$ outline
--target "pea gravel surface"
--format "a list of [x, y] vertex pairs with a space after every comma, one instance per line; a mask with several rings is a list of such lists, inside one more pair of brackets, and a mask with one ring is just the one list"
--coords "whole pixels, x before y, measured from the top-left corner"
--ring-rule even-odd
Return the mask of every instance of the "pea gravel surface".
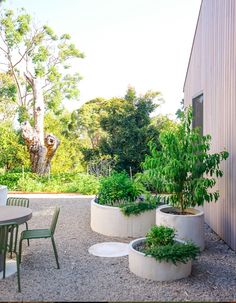
[[171, 282], [157, 282], [139, 278], [129, 271], [128, 264], [128, 256], [113, 258], [98, 257], [88, 254], [89, 246], [103, 242], [122, 242], [127, 243], [133, 240], [102, 236], [92, 231], [90, 227], [90, 197], [79, 198], [70, 196], [51, 199], [49, 194], [46, 198], [30, 198], [30, 206], [33, 211], [33, 216], [29, 223], [29, 228], [46, 228], [50, 223], [55, 206], [59, 206], [61, 210], [55, 235], [61, 269], [57, 270], [50, 239], [31, 240], [29, 247], [23, 242], [23, 257], [21, 267], [21, 277], [22, 293], [17, 293], [17, 283], [16, 274], [0, 281], [0, 301], [22, 301], [26, 302], [41, 301], [55, 301], [59, 302], [78, 301], [88, 302], [115, 301], [204, 301], [216, 301], [223, 302], [236, 300], [236, 255], [206, 224], [205, 229], [206, 249], [197, 260], [193, 262], [193, 267], [191, 277]]

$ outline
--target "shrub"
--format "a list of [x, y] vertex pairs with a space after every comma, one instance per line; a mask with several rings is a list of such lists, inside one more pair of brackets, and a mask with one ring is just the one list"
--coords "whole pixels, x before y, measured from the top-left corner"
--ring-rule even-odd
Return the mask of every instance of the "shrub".
[[127, 216], [133, 215], [137, 215], [145, 211], [152, 210], [150, 209], [155, 209], [159, 203], [159, 199], [156, 196], [154, 197], [149, 194], [145, 194], [143, 199], [137, 199], [137, 200], [130, 203], [128, 202], [123, 203], [125, 204], [120, 204], [120, 207], [123, 214]]
[[75, 173], [64, 173], [52, 175], [50, 177], [46, 176], [39, 176], [35, 174], [31, 173], [25, 173], [24, 175], [20, 173], [8, 173], [0, 176], [0, 184], [7, 186], [9, 190], [14, 190], [30, 192], [60, 192], [58, 193], [67, 192], [75, 192], [83, 194], [97, 194], [99, 185], [99, 179], [93, 176], [80, 173], [81, 174]]
[[175, 232], [173, 228], [169, 228], [164, 226], [158, 226], [160, 227], [154, 226], [149, 230], [149, 231], [146, 236], [146, 241], [149, 247], [161, 246], [171, 244], [173, 244]]
[[146, 238], [145, 245], [142, 250], [145, 254], [153, 257], [157, 260], [161, 262], [161, 261], [172, 262], [175, 264], [178, 262], [186, 263], [190, 260], [195, 259], [200, 252], [199, 247], [194, 244], [190, 242], [181, 243], [174, 240], [175, 233], [174, 229], [169, 227], [161, 226], [153, 226], [147, 234]]
[[125, 202], [123, 201], [131, 202], [136, 200], [136, 199], [144, 190], [143, 186], [129, 178], [129, 176], [125, 173], [124, 172], [120, 173], [115, 172], [110, 176], [101, 178], [98, 196], [98, 200], [99, 204], [109, 204], [107, 205], [121, 204]]

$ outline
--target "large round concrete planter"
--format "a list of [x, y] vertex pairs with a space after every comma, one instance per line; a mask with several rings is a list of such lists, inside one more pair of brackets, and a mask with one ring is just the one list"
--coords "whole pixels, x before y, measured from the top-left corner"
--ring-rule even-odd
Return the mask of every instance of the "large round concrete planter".
[[7, 191], [7, 186], [1, 185], [0, 186], [0, 205], [6, 205], [7, 197], [8, 189]]
[[125, 216], [118, 207], [114, 207], [103, 205], [96, 203], [93, 198], [91, 202], [91, 226], [92, 230], [99, 233], [107, 236], [122, 237], [131, 237], [135, 238], [145, 236], [150, 227], [155, 224], [155, 209], [144, 212], [138, 215]]
[[160, 262], [151, 256], [147, 256], [143, 253], [136, 250], [135, 247], [140, 243], [144, 242], [145, 238], [141, 238], [133, 241], [129, 244], [129, 269], [135, 274], [140, 277], [157, 281], [168, 281], [175, 280], [188, 277], [191, 274], [192, 262], [190, 259], [186, 264], [178, 262], [176, 265], [171, 262], [166, 262], [164, 261]]
[[156, 209], [156, 225], [162, 225], [172, 227], [176, 230], [176, 238], [186, 241], [191, 241], [195, 243], [195, 244], [199, 246], [201, 251], [204, 250], [204, 215], [203, 211], [197, 209], [191, 208], [185, 210], [191, 214], [189, 215], [176, 215], [167, 212], [174, 208], [168, 206], [167, 206]]

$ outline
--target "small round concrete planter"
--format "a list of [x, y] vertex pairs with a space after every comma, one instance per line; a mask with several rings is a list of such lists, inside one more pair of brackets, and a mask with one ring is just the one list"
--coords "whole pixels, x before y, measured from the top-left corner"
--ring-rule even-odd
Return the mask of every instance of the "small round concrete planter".
[[125, 216], [118, 207], [107, 206], [96, 203], [94, 199], [91, 202], [91, 226], [92, 230], [98, 233], [108, 236], [120, 237], [122, 238], [131, 237], [136, 238], [145, 236], [148, 231], [152, 225], [155, 225], [155, 217], [156, 211], [155, 209], [144, 212], [138, 215]]
[[203, 251], [205, 246], [204, 241], [204, 215], [203, 211], [193, 208], [186, 209], [187, 212], [191, 214], [187, 215], [178, 215], [167, 213], [175, 208], [168, 206], [164, 206], [156, 210], [156, 225], [162, 225], [172, 227], [176, 230], [176, 238], [186, 241], [191, 241], [201, 248], [199, 250]]
[[6, 205], [7, 197], [7, 195], [8, 191], [7, 186], [1, 185], [0, 186], [0, 205]]
[[[176, 265], [171, 262], [164, 262], [166, 261], [159, 262], [154, 258], [136, 250], [135, 247], [139, 244], [145, 241], [145, 238], [140, 238], [133, 241], [129, 244], [129, 267], [130, 271], [140, 277], [156, 281], [170, 281], [188, 277], [191, 274], [192, 262], [191, 260], [186, 263], [187, 264], [178, 262]], [[183, 243], [184, 242], [176, 239], [176, 241]]]

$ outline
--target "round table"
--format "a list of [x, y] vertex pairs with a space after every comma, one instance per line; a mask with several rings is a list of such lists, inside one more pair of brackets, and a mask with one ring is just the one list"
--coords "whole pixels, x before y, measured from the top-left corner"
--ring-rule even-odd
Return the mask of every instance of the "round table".
[[[32, 210], [29, 208], [17, 206], [0, 206], [0, 224], [4, 224], [12, 222], [19, 224], [21, 224], [31, 219], [32, 215]], [[0, 272], [1, 274], [2, 268], [3, 256], [0, 253]], [[16, 270], [16, 267], [13, 272], [13, 274]], [[0, 280], [2, 278], [0, 274]], [[5, 275], [8, 276], [8, 273]]]
[[18, 224], [21, 224], [31, 219], [32, 215], [32, 210], [29, 208], [17, 206], [0, 206], [0, 224], [6, 224], [4, 223], [14, 222]]

